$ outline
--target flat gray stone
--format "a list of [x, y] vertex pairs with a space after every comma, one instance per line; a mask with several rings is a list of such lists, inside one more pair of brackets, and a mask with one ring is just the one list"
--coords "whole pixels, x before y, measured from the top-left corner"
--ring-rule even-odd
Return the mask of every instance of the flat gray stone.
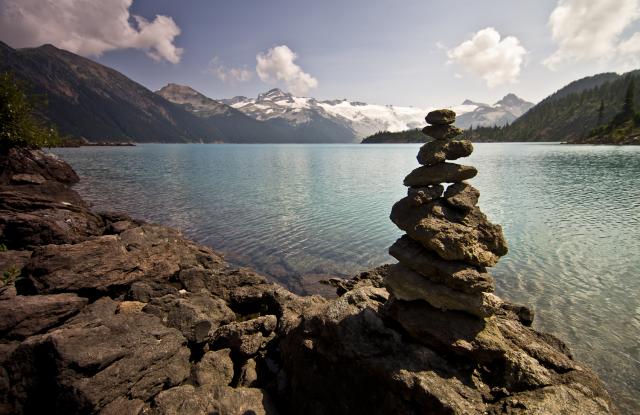
[[494, 281], [491, 275], [483, 269], [479, 268], [457, 261], [450, 261], [444, 260], [434, 252], [427, 250], [419, 243], [411, 239], [408, 235], [404, 235], [395, 242], [389, 249], [389, 253], [401, 263], [436, 283], [443, 284], [450, 288], [471, 294], [483, 292], [494, 292]]
[[445, 285], [436, 283], [401, 264], [393, 264], [385, 280], [386, 287], [393, 296], [399, 300], [410, 301], [422, 300], [428, 302], [431, 306], [444, 310], [462, 311], [481, 318], [491, 316], [499, 309], [501, 301], [495, 295], [488, 293], [481, 293], [471, 294], [451, 289]]
[[477, 175], [477, 171], [474, 167], [470, 166], [461, 165], [453, 163], [441, 163], [431, 166], [424, 166], [414, 169], [404, 180], [404, 185], [418, 187], [422, 186], [437, 185], [443, 183], [452, 183], [461, 182], [465, 180], [473, 178]]
[[471, 155], [473, 151], [473, 144], [468, 140], [453, 140], [449, 141], [441, 140], [436, 140], [425, 143], [420, 149], [417, 156], [417, 159], [420, 164], [431, 166], [445, 161], [446, 160], [453, 160]]

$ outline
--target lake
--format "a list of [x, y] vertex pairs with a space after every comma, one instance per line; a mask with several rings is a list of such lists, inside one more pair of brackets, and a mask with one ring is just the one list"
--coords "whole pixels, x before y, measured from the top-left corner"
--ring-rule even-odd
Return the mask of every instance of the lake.
[[[407, 193], [401, 179], [418, 165], [415, 157], [420, 145], [216, 145], [180, 144], [56, 149], [78, 172], [83, 180], [75, 188], [99, 210], [122, 210], [133, 216], [179, 228], [190, 237], [223, 252], [231, 263], [253, 267], [300, 293], [318, 289], [317, 281], [328, 276], [347, 276], [392, 260], [386, 250], [401, 233], [388, 218], [392, 204]], [[576, 357], [598, 371], [624, 412], [640, 414], [640, 147], [576, 146], [553, 144], [476, 144], [474, 154], [462, 163], [476, 166], [480, 174], [470, 182], [481, 191], [480, 206], [493, 222], [502, 224], [510, 251], [492, 271], [497, 283], [496, 294], [531, 307], [536, 311], [535, 328], [556, 334], [570, 345]]]

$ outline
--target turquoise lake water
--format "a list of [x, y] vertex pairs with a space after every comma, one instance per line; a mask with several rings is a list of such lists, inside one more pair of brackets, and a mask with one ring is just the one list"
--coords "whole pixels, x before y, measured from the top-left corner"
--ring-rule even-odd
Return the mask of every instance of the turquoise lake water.
[[[401, 179], [418, 165], [415, 157], [420, 145], [192, 145], [141, 145], [134, 147], [94, 147], [54, 150], [76, 169], [83, 179], [76, 189], [99, 210], [122, 210], [137, 217], [176, 227], [188, 236], [225, 253], [230, 261], [255, 268], [299, 292], [316, 289], [320, 278], [349, 275], [392, 260], [386, 250], [401, 233], [388, 218], [392, 204], [407, 193]], [[462, 163], [474, 165], [480, 173], [470, 182], [481, 191], [480, 206], [493, 222], [503, 225], [510, 251], [492, 271], [497, 283], [497, 294], [532, 307], [536, 311], [535, 328], [554, 333], [570, 345], [576, 357], [593, 367], [607, 384], [624, 413], [640, 413], [640, 183], [640, 147], [572, 146], [553, 144], [476, 144], [474, 154]]]

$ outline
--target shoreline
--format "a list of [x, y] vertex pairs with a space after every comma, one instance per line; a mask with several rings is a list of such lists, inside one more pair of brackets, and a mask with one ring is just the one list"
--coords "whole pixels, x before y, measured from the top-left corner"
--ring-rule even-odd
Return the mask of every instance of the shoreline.
[[[322, 409], [322, 413], [346, 413], [343, 408], [358, 407], [369, 412], [412, 413], [430, 408], [436, 412], [477, 413], [505, 413], [515, 407], [534, 412], [541, 404], [593, 413], [617, 413], [597, 375], [571, 358], [566, 346], [554, 337], [529, 328], [528, 310], [503, 300], [499, 313], [486, 321], [463, 318], [457, 312], [437, 312], [420, 304], [418, 308], [433, 319], [416, 319], [410, 329], [390, 325], [389, 316], [400, 311], [389, 300], [382, 282], [386, 266], [362, 273], [351, 280], [333, 280], [340, 297], [330, 300], [314, 296], [298, 296], [267, 281], [250, 269], [230, 267], [217, 252], [183, 238], [177, 230], [136, 220], [122, 213], [94, 213], [69, 185], [79, 179], [65, 162], [40, 152], [28, 151], [4, 159], [0, 173], [3, 216], [1, 222], [7, 251], [0, 253], [3, 265], [12, 259], [21, 270], [0, 289], [0, 308], [6, 317], [0, 353], [3, 396], [0, 408], [19, 413], [32, 413], [51, 407], [106, 413], [155, 411], [161, 413], [188, 406], [231, 412], [253, 410], [256, 414], [295, 413]], [[420, 333], [421, 342], [405, 339], [406, 330]], [[491, 376], [482, 373], [487, 365], [496, 368]], [[45, 366], [39, 358], [44, 351], [47, 358]], [[473, 385], [461, 381], [473, 377]], [[562, 397], [572, 393], [571, 403]]]

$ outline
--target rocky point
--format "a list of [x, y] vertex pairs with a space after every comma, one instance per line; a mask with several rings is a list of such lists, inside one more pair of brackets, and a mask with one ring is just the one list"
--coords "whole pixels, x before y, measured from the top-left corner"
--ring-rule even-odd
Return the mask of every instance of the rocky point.
[[412, 175], [408, 195], [393, 208], [392, 218], [406, 233], [389, 250], [401, 262], [367, 271], [349, 280], [332, 280], [339, 297], [297, 296], [251, 270], [230, 265], [217, 252], [189, 240], [174, 229], [137, 220], [120, 213], [93, 211], [71, 187], [79, 178], [63, 160], [39, 150], [15, 148], [0, 153], [0, 267], [3, 276], [0, 289], [0, 413], [31, 414], [301, 414], [608, 414], [617, 412], [601, 382], [588, 368], [573, 360], [566, 346], [553, 336], [530, 329], [533, 312], [492, 295], [493, 280], [485, 267], [494, 265], [507, 249], [500, 227], [490, 223], [477, 206], [479, 192], [464, 181], [475, 175], [475, 169], [445, 162], [472, 153], [471, 143], [448, 139], [456, 133], [451, 111], [429, 114], [439, 141], [424, 145], [418, 160], [430, 169]]

